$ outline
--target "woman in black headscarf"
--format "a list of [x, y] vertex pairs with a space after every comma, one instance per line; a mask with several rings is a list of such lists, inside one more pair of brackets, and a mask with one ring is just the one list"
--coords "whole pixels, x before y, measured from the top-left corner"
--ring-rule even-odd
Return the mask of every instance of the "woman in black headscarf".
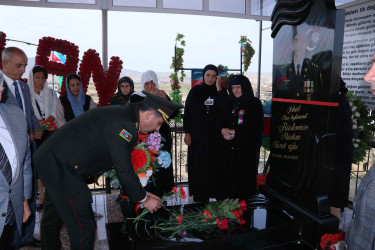
[[243, 75], [235, 75], [230, 80], [228, 86], [229, 98], [227, 98], [225, 108], [220, 118], [219, 125], [222, 136], [225, 140], [222, 153], [220, 155], [223, 172], [219, 173], [218, 177], [225, 183], [225, 187], [222, 191], [226, 197], [235, 198], [244, 198], [256, 194], [256, 176], [258, 172], [258, 168], [256, 159], [259, 148], [256, 142], [256, 136], [262, 131], [263, 125], [263, 112], [262, 105], [259, 99], [254, 97], [251, 85], [249, 79]]
[[217, 124], [222, 109], [217, 100], [218, 92], [215, 85], [218, 73], [217, 67], [213, 65], [207, 65], [203, 71], [203, 84], [195, 86], [191, 89], [186, 99], [183, 122], [185, 134], [184, 140], [188, 146], [188, 171], [189, 193], [194, 196], [194, 201], [200, 201], [207, 202], [209, 198], [223, 198], [219, 188], [224, 184], [218, 182], [214, 176], [217, 171], [218, 161], [218, 153], [222, 143], [224, 142]]
[[118, 92], [112, 97], [110, 101], [110, 105], [121, 105], [129, 102], [130, 96], [133, 94], [134, 90], [134, 84], [133, 80], [129, 77], [126, 76], [119, 79], [117, 84], [118, 86]]

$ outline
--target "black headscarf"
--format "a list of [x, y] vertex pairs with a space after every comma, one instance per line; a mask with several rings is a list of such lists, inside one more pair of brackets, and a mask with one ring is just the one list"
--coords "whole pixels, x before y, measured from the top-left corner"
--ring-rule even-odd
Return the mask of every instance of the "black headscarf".
[[216, 72], [216, 75], [218, 75], [218, 70], [216, 66], [211, 64], [208, 64], [208, 66], [207, 64], [203, 70], [203, 81], [205, 84], [204, 77], [205, 73], [209, 70], [212, 70]]
[[[134, 91], [134, 83], [132, 79], [130, 77], [126, 76], [121, 78], [120, 78], [117, 83], [118, 87], [117, 97], [122, 97], [126, 100], [129, 101], [130, 97]], [[130, 93], [126, 95], [122, 94], [121, 89], [121, 83], [129, 83], [131, 88]]]
[[216, 86], [215, 84], [211, 85], [207, 85], [205, 82], [204, 77], [205, 73], [209, 70], [211, 70], [215, 71], [218, 76], [218, 70], [216, 66], [211, 64], [208, 64], [208, 66], [207, 64], [203, 70], [203, 80], [202, 87], [204, 91], [204, 98], [208, 97], [209, 96], [213, 93], [217, 91]]
[[[231, 99], [234, 103], [241, 103], [246, 102], [250, 100], [250, 98], [254, 97], [253, 89], [249, 80], [247, 77], [241, 74], [237, 75], [234, 75], [234, 76], [230, 78], [230, 81], [228, 85], [228, 89], [229, 95]], [[232, 86], [234, 85], [241, 85], [241, 87], [242, 95], [238, 98], [235, 97], [232, 91]]]

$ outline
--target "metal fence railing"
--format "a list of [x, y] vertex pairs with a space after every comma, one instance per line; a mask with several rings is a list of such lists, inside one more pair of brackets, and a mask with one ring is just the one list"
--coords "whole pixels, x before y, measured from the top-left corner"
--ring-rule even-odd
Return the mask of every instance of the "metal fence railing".
[[[181, 124], [171, 124], [172, 138], [172, 164], [174, 171], [174, 179], [176, 184], [186, 183], [188, 182], [187, 161], [187, 147], [184, 142], [184, 132], [183, 128]], [[368, 171], [374, 161], [374, 150], [369, 150], [368, 152], [366, 161], [356, 164], [352, 164], [351, 180], [350, 184], [349, 201], [352, 201], [359, 185], [364, 176]], [[89, 188], [93, 191], [102, 191], [106, 190], [109, 194], [111, 191], [111, 187], [108, 180], [102, 174], [95, 183], [89, 184]], [[259, 163], [258, 172], [263, 172], [268, 160], [269, 155], [269, 151], [262, 147], [260, 152], [259, 159]]]

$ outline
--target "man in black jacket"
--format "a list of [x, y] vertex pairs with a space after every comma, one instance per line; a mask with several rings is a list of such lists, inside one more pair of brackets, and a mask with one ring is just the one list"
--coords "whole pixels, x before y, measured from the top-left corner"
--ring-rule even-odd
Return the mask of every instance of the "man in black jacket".
[[91, 207], [92, 195], [86, 184], [85, 179], [90, 176], [107, 171], [114, 167], [120, 183], [133, 203], [140, 202], [152, 213], [160, 208], [159, 197], [144, 191], [136, 174], [133, 169], [131, 158], [131, 151], [136, 146], [138, 133], [146, 134], [155, 130], [159, 130], [162, 123], [176, 113], [181, 106], [146, 92], [146, 99], [141, 103], [111, 106], [102, 108], [93, 109], [81, 115], [56, 131], [38, 150], [33, 159], [38, 169], [39, 175], [46, 188], [45, 209], [41, 227], [41, 236], [43, 249], [61, 249], [61, 244], [59, 238], [59, 231], [64, 223], [66, 227], [70, 238], [71, 249], [93, 249], [95, 234], [95, 221], [93, 212]]

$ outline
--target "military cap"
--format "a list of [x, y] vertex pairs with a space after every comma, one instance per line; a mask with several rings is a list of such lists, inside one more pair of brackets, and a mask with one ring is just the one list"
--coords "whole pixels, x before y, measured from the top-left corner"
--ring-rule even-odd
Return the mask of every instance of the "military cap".
[[167, 122], [173, 115], [177, 114], [178, 110], [182, 108], [183, 108], [183, 106], [167, 100], [163, 98], [145, 91], [141, 92], [146, 95], [144, 102], [148, 104], [148, 105], [156, 110], [162, 115], [163, 119]]

